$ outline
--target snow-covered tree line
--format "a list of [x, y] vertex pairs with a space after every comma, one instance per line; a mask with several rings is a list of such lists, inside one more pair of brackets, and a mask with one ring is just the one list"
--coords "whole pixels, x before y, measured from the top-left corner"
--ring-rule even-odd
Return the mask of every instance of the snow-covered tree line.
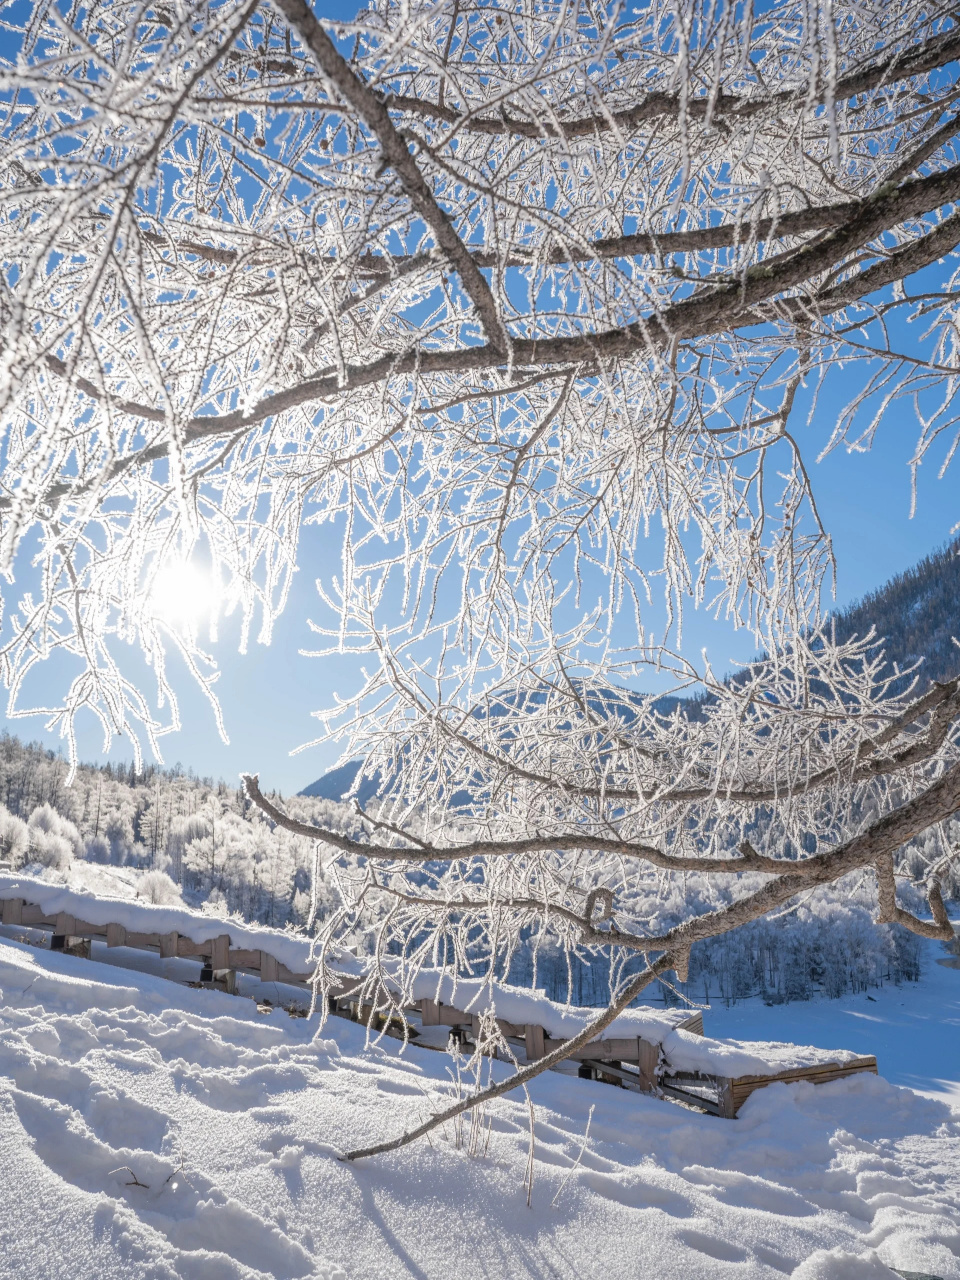
[[[919, 939], [901, 926], [876, 923], [876, 893], [862, 882], [822, 891], [780, 918], [757, 920], [719, 937], [693, 944], [685, 981], [672, 976], [653, 992], [669, 1004], [728, 1003], [756, 997], [773, 1004], [820, 997], [835, 998], [892, 983], [897, 985], [919, 980], [924, 962]], [[608, 956], [578, 957], [571, 963], [548, 940], [546, 945], [516, 956], [509, 976], [519, 984], [541, 986], [551, 998], [583, 1005], [605, 1004], [610, 990], [610, 962]], [[686, 904], [661, 904], [662, 911], [676, 922], [686, 917]]]
[[[69, 765], [52, 753], [4, 734], [0, 739], [0, 859], [16, 869], [32, 866], [66, 872], [75, 859], [143, 870], [142, 893], [153, 900], [180, 893], [190, 902], [274, 926], [302, 926], [309, 916], [314, 848], [310, 841], [274, 827], [250, 806], [241, 790], [175, 770], [149, 766], [140, 774], [131, 766], [80, 766], [68, 786]], [[292, 806], [305, 817], [321, 818], [347, 831], [356, 826], [345, 806], [326, 801], [293, 799]], [[325, 915], [331, 907], [332, 893], [320, 887], [320, 909]]]

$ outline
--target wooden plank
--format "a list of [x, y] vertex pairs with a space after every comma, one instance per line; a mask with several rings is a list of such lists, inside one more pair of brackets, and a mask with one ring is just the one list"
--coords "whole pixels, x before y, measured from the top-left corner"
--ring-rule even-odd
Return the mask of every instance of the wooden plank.
[[178, 957], [187, 958], [197, 958], [204, 954], [207, 944], [197, 944], [193, 940], [182, 935], [177, 938], [177, 949], [176, 953]]
[[677, 1025], [679, 1029], [685, 1030], [699, 1036], [704, 1036], [704, 1031], [703, 1016], [702, 1011], [698, 1011], [686, 1021]]
[[[422, 998], [411, 1008], [420, 1012], [421, 1025], [425, 1027], [445, 1025], [455, 1027], [470, 1027], [473, 1038], [477, 1037], [479, 1030], [480, 1015], [461, 1010], [454, 1006], [436, 1002], [429, 998]], [[504, 1037], [525, 1037], [525, 1026], [497, 1018], [497, 1024]]]
[[[498, 1030], [505, 1039], [518, 1036], [522, 1037], [524, 1033], [524, 1027], [517, 1027], [513, 1024], [503, 1019], [495, 1019]], [[471, 1017], [471, 1036], [476, 1043], [479, 1039], [482, 1016], [474, 1013]]]
[[733, 1085], [733, 1081], [728, 1078], [718, 1078], [718, 1114], [721, 1118], [734, 1119], [739, 1109], [740, 1102], [737, 1098]]
[[616, 1064], [605, 1061], [584, 1059], [584, 1065], [592, 1067], [603, 1080], [608, 1083], [618, 1082], [635, 1091], [640, 1090], [638, 1072], [625, 1069], [621, 1064]]
[[470, 1026], [472, 1021], [472, 1015], [453, 1006], [446, 1005], [441, 1003], [439, 1007], [439, 1019], [440, 1025], [447, 1025], [453, 1027], [459, 1027]]
[[46, 916], [40, 907], [30, 903], [24, 902], [21, 913], [21, 923], [25, 926], [55, 928], [56, 922], [56, 916]]
[[239, 968], [254, 969], [259, 970], [261, 951], [252, 949], [239, 949], [229, 948], [229, 967], [235, 969]]
[[2, 907], [2, 923], [6, 925], [11, 925], [16, 926], [23, 924], [22, 913], [24, 905], [23, 899], [17, 898], [9, 898], [3, 900]]
[[107, 944], [108, 948], [124, 946], [126, 938], [126, 930], [124, 926], [117, 924], [108, 924], [107, 929]]
[[59, 912], [56, 917], [55, 932], [66, 936], [72, 936], [76, 934], [75, 919], [73, 915], [63, 912]]
[[167, 958], [176, 957], [178, 953], [178, 938], [179, 936], [177, 931], [172, 931], [160, 936], [159, 949], [161, 958]]
[[526, 1057], [529, 1062], [542, 1058], [548, 1050], [545, 1044], [545, 1035], [543, 1027], [533, 1024], [525, 1024]]
[[464, 1026], [468, 1027], [472, 1025], [473, 1015], [455, 1007], [441, 1003], [437, 1003], [428, 998], [422, 998], [420, 1002], [422, 1026], [434, 1026], [443, 1025], [455, 1027]]
[[658, 1084], [660, 1091], [670, 1097], [674, 1097], [683, 1102], [701, 1107], [711, 1114], [719, 1115], [719, 1105], [717, 1101], [709, 1098], [705, 1098], [698, 1095], [673, 1086], [662, 1081]]
[[525, 1033], [525, 1029], [523, 1025], [519, 1024], [514, 1024], [504, 1019], [496, 1018], [498, 1027], [505, 1038], [516, 1037], [524, 1038]]
[[310, 985], [313, 978], [313, 974], [301, 973], [295, 973], [282, 964], [278, 963], [278, 981], [285, 983], [296, 985]]
[[[570, 1060], [603, 1059], [637, 1061], [639, 1056], [638, 1038], [612, 1038], [593, 1041], [570, 1054]], [[557, 1039], [544, 1038], [543, 1052], [552, 1052], [565, 1042]]]
[[656, 1084], [660, 1053], [659, 1045], [640, 1038], [637, 1043], [638, 1049], [638, 1064], [640, 1088], [645, 1092], [652, 1092]]
[[878, 1069], [875, 1056], [870, 1055], [852, 1059], [845, 1063], [832, 1062], [791, 1069], [770, 1075], [747, 1075], [734, 1078], [733, 1083], [737, 1086], [748, 1084], [767, 1084], [775, 1081], [790, 1082], [802, 1080], [824, 1081], [844, 1075], [867, 1071], [876, 1074]]
[[261, 950], [260, 955], [260, 973], [261, 981], [266, 982], [274, 982], [278, 981], [279, 969], [279, 965], [275, 957], [266, 952]]
[[718, 1076], [696, 1072], [668, 1072], [663, 1075], [662, 1079], [677, 1088], [682, 1088], [694, 1086], [699, 1087], [717, 1087]]
[[131, 948], [148, 950], [159, 949], [160, 945], [160, 933], [140, 933], [127, 931], [124, 945]]
[[107, 925], [95, 925], [85, 921], [75, 919], [74, 924], [74, 935], [80, 937], [103, 937], [106, 935]]
[[222, 934], [205, 944], [210, 957], [211, 967], [215, 970], [229, 968], [229, 934]]

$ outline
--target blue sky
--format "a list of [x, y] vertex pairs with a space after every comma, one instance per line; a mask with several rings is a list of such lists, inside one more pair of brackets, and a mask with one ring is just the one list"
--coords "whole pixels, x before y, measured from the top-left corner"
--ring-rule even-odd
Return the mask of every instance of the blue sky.
[[[259, 772], [266, 786], [296, 792], [336, 762], [340, 747], [328, 743], [291, 758], [289, 751], [317, 735], [319, 726], [310, 711], [332, 704], [335, 693], [350, 693], [359, 674], [356, 658], [304, 658], [298, 650], [320, 647], [306, 620], [321, 613], [313, 580], [339, 560], [338, 530], [327, 525], [304, 530], [300, 567], [285, 615], [278, 622], [269, 648], [254, 643], [245, 657], [237, 654], [236, 629], [227, 624], [215, 652], [223, 670], [218, 687], [231, 744], [221, 742], [206, 702], [197, 696], [185, 671], [174, 679], [181, 693], [182, 731], [162, 739], [165, 762], [235, 782], [241, 769]], [[908, 465], [918, 430], [906, 407], [889, 415], [870, 454], [850, 454], [840, 449], [818, 464], [813, 461], [833, 426], [830, 410], [840, 402], [824, 399], [818, 418], [809, 428], [798, 428], [824, 521], [833, 536], [838, 566], [837, 603], [840, 608], [875, 588], [946, 541], [960, 517], [955, 471], [938, 480], [935, 472], [941, 457], [931, 458], [921, 470], [919, 512], [910, 519], [910, 479]], [[749, 635], [690, 611], [684, 623], [684, 651], [696, 655], [705, 645], [716, 668], [750, 657], [755, 649]], [[44, 732], [42, 718], [9, 722], [0, 714], [0, 726], [57, 749], [60, 740]], [[91, 717], [79, 728], [82, 759], [101, 760], [99, 733]], [[349, 17], [353, 4], [322, 5], [326, 17]], [[121, 739], [109, 753], [109, 759], [130, 760], [130, 745]], [[649, 563], [656, 565], [659, 543], [652, 543]]]

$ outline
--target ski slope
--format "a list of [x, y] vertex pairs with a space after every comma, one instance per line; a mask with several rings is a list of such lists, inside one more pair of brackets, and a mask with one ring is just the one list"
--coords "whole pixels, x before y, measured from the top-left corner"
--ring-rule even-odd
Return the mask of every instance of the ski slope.
[[[0, 1275], [21, 1280], [252, 1280], [279, 1278], [509, 1277], [692, 1280], [707, 1279], [892, 1280], [891, 1267], [960, 1280], [960, 1112], [948, 1103], [960, 1095], [960, 973], [929, 964], [922, 984], [830, 1006], [741, 1007], [707, 1014], [714, 1034], [770, 1036], [876, 1051], [882, 1071], [821, 1086], [778, 1084], [751, 1096], [737, 1121], [722, 1121], [669, 1103], [553, 1073], [540, 1077], [531, 1090], [535, 1113], [532, 1203], [527, 1207], [528, 1112], [522, 1095], [495, 1103], [484, 1155], [457, 1148], [453, 1129], [392, 1155], [348, 1166], [336, 1157], [341, 1149], [400, 1131], [451, 1094], [451, 1057], [386, 1042], [367, 1047], [362, 1027], [332, 1018], [315, 1040], [316, 1026], [279, 1010], [263, 1015], [253, 1001], [175, 985], [154, 974], [54, 953], [0, 938]], [[919, 1044], [945, 1045], [928, 1075], [900, 1040]], [[887, 1061], [896, 1080], [911, 1062], [919, 1093], [882, 1079]], [[140, 956], [144, 968], [170, 963]]]

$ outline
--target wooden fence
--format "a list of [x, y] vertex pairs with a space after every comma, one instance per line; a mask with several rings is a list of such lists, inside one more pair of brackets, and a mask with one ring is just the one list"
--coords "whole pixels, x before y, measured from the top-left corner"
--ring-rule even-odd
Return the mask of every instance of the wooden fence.
[[[672, 1073], [663, 1065], [660, 1044], [637, 1037], [610, 1037], [593, 1041], [568, 1056], [580, 1064], [580, 1074], [645, 1093], [659, 1093], [724, 1118], [735, 1118], [746, 1099], [756, 1090], [777, 1082], [808, 1081], [816, 1085], [864, 1071], [877, 1074], [876, 1057], [859, 1057], [844, 1063], [819, 1064], [762, 1076], [724, 1077], [698, 1073]], [[108, 947], [127, 947], [158, 953], [161, 958], [178, 957], [202, 961], [201, 982], [234, 992], [237, 971], [255, 975], [262, 981], [309, 987], [313, 973], [292, 971], [266, 950], [233, 948], [227, 933], [199, 943], [174, 931], [165, 934], [133, 932], [116, 923], [97, 925], [63, 912], [52, 916], [19, 896], [2, 899], [2, 924], [52, 931], [52, 949], [71, 950], [78, 941], [103, 940]], [[480, 1029], [480, 1016], [424, 997], [411, 1010], [419, 1013], [421, 1027], [447, 1026], [461, 1038], [477, 1040]], [[542, 1026], [497, 1019], [500, 1031], [511, 1046], [521, 1050], [527, 1061], [535, 1061], [560, 1046], [562, 1041], [551, 1038]], [[359, 980], [344, 979], [343, 989], [330, 999], [330, 1012], [372, 1025], [378, 1017], [372, 1004], [362, 1003]], [[703, 1016], [697, 1011], [675, 1028], [703, 1036]], [[389, 1035], [397, 1029], [386, 1026]]]
[[177, 957], [201, 960], [212, 972], [234, 974], [238, 971], [254, 973], [263, 981], [306, 986], [312, 981], [312, 973], [294, 973], [267, 951], [231, 948], [229, 934], [225, 933], [203, 942], [196, 942], [174, 931], [165, 934], [132, 932], [120, 924], [97, 925], [68, 914], [46, 915], [41, 908], [20, 898], [7, 898], [2, 901], [2, 921], [4, 925], [23, 926], [53, 931], [52, 949], [68, 949], [76, 939], [103, 939], [108, 947], [127, 947], [159, 953], [161, 958]]

